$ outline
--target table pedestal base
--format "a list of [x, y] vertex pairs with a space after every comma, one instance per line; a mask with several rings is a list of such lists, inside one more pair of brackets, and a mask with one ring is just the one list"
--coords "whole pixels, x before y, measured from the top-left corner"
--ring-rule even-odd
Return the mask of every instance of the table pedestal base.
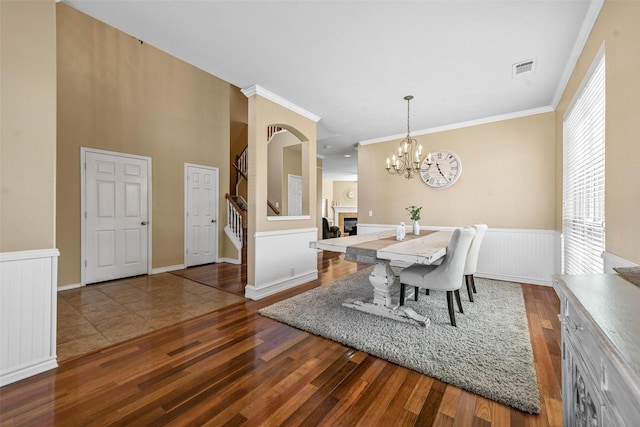
[[371, 314], [421, 326], [426, 327], [430, 325], [430, 319], [417, 313], [412, 309], [408, 307], [401, 307], [396, 304], [395, 306], [386, 306], [360, 300], [352, 299], [348, 299], [342, 303], [343, 306]]

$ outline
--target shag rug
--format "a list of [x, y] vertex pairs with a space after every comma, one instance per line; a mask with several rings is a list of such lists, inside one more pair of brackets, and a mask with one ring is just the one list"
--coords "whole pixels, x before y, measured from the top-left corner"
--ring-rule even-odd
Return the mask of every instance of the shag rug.
[[350, 298], [372, 300], [373, 290], [368, 278], [372, 268], [367, 268], [333, 283], [319, 287], [261, 309], [259, 314], [329, 339], [408, 368], [528, 413], [538, 414], [540, 410], [540, 398], [522, 290], [516, 283], [476, 278], [477, 293], [474, 297], [475, 303], [469, 302], [465, 286], [461, 290], [464, 314], [456, 313], [457, 328], [450, 326], [445, 292], [431, 291], [429, 296], [420, 293], [419, 302], [407, 301], [407, 305], [431, 320], [427, 328], [373, 315], [342, 306], [342, 302]]

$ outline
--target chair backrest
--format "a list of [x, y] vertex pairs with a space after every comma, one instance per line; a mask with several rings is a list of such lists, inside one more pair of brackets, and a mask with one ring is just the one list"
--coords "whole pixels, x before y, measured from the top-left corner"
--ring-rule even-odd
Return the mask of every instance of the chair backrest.
[[446, 254], [441, 264], [432, 272], [439, 276], [438, 279], [446, 288], [456, 289], [460, 287], [462, 282], [463, 273], [467, 255], [476, 231], [471, 227], [459, 228], [455, 230], [448, 245]]
[[477, 264], [479, 252], [484, 235], [488, 228], [487, 224], [476, 224], [472, 227], [474, 227], [476, 231], [475, 235], [468, 252], [464, 269], [464, 274], [466, 275], [475, 274], [477, 270]]
[[329, 231], [329, 224], [327, 218], [322, 217], [323, 229], [323, 239], [326, 239]]

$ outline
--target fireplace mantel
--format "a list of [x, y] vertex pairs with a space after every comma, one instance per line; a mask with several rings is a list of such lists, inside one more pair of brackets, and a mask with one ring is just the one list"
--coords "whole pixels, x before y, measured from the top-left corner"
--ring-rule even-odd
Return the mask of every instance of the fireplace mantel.
[[357, 217], [358, 210], [357, 206], [333, 206], [334, 212], [334, 217], [333, 224], [338, 226], [344, 234], [344, 230], [343, 226], [342, 221], [344, 217]]

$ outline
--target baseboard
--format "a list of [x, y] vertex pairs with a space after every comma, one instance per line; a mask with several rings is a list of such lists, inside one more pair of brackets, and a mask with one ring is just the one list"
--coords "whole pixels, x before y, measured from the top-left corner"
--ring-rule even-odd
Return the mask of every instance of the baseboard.
[[542, 280], [538, 278], [525, 277], [511, 276], [496, 274], [490, 274], [478, 272], [473, 277], [490, 279], [504, 281], [537, 285], [546, 286], [552, 286], [551, 276], [548, 281]]
[[247, 285], [245, 288], [245, 297], [254, 300], [258, 300], [272, 295], [282, 291], [318, 279], [318, 271], [315, 270], [310, 272], [283, 280], [269, 283], [261, 286], [257, 288], [253, 285]]
[[75, 289], [85, 286], [79, 283], [75, 283], [77, 284], [72, 284], [60, 286], [57, 287], [57, 292], [58, 292]]
[[3, 373], [0, 377], [0, 387], [16, 382], [58, 367], [57, 359], [55, 356], [11, 372]]
[[219, 258], [217, 262], [220, 263], [228, 263], [236, 265], [240, 265], [242, 260], [230, 258], [223, 257], [225, 258]]
[[181, 264], [179, 265], [168, 266], [152, 269], [151, 275], [152, 273], [153, 275], [172, 271], [181, 270], [186, 268], [185, 264]]

